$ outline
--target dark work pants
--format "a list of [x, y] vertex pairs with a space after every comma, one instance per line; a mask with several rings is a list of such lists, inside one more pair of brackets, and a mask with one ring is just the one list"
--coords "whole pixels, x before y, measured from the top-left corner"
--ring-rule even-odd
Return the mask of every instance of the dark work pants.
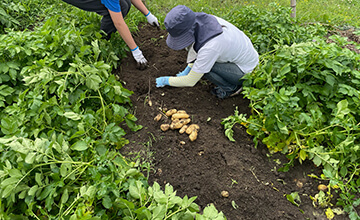
[[[101, 27], [100, 29], [104, 31], [108, 36], [109, 38], [112, 33], [117, 31], [112, 20], [108, 10], [101, 2], [101, 0], [63, 0], [63, 1], [83, 10], [93, 12], [95, 12], [100, 15], [103, 16], [101, 20]], [[121, 11], [124, 18], [128, 13], [131, 7], [131, 0], [119, 0], [120, 5], [121, 7]]]

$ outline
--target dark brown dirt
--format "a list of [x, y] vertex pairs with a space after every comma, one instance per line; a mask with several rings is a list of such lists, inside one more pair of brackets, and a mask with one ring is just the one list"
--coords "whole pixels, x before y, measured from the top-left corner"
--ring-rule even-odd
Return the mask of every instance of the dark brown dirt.
[[[202, 81], [192, 88], [177, 88], [173, 87], [155, 88], [155, 77], [174, 75], [185, 68], [186, 51], [174, 51], [165, 46], [166, 32], [146, 25], [139, 27], [139, 31], [134, 37], [150, 64], [146, 70], [142, 71], [137, 70], [131, 55], [123, 60], [120, 68], [115, 72], [124, 83], [126, 88], [134, 92], [132, 99], [135, 115], [138, 119], [138, 123], [144, 126], [142, 130], [128, 133], [127, 137], [131, 142], [120, 150], [124, 155], [133, 156], [139, 153], [142, 157], [150, 160], [153, 168], [150, 172], [149, 179], [150, 184], [155, 181], [163, 186], [167, 183], [171, 184], [180, 196], [197, 196], [196, 202], [202, 209], [212, 202], [229, 220], [280, 219], [326, 219], [323, 209], [314, 207], [310, 197], [318, 193], [317, 186], [321, 182], [307, 175], [311, 174], [320, 175], [321, 171], [310, 162], [295, 166], [286, 173], [278, 173], [279, 161], [283, 164], [287, 162], [285, 156], [280, 154], [270, 155], [266, 147], [261, 145], [255, 148], [251, 137], [243, 127], [237, 126], [234, 135], [236, 142], [229, 141], [224, 133], [224, 129], [221, 123], [223, 118], [233, 114], [237, 106], [240, 113], [250, 114], [249, 103], [242, 95], [223, 100], [218, 99], [209, 92], [213, 86], [207, 81]], [[154, 117], [160, 113], [160, 108], [173, 108], [186, 110], [191, 116], [192, 122], [201, 126], [197, 141], [191, 142], [186, 134], [180, 134], [175, 129], [164, 132], [160, 131], [160, 125], [169, 121], [163, 118], [160, 122], [154, 121]], [[299, 208], [286, 199], [285, 195], [297, 191], [302, 199]], [[230, 195], [226, 198], [221, 196], [221, 191], [228, 191]], [[333, 219], [347, 219], [346, 215], [338, 215]]]

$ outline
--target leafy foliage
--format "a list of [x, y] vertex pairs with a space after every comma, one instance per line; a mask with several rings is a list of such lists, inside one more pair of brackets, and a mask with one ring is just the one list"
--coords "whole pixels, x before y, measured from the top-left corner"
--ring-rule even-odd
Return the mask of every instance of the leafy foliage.
[[178, 197], [170, 185], [166, 185], [163, 191], [156, 182], [151, 187], [142, 173], [143, 166], [139, 162], [129, 161], [116, 150], [127, 144], [125, 127], [135, 132], [143, 127], [136, 124], [137, 119], [132, 113], [132, 105], [130, 99], [132, 92], [124, 88], [111, 72], [121, 58], [125, 56], [125, 43], [114, 35], [111, 43], [101, 39], [101, 35], [92, 21], [98, 21], [98, 17], [79, 10], [74, 9], [73, 18], [61, 15], [55, 15], [33, 31], [16, 31], [10, 30], [4, 35], [0, 35], [0, 196], [0, 219], [112, 219], [203, 219], [204, 215], [214, 219], [227, 219], [212, 206], [207, 207], [203, 215], [197, 214], [200, 208], [194, 203], [195, 197]]
[[360, 192], [359, 164], [360, 160], [358, 135], [360, 134], [360, 115], [358, 110], [360, 106], [360, 88], [359, 55], [347, 49], [343, 49], [334, 43], [328, 44], [320, 37], [310, 42], [294, 44], [290, 46], [277, 46], [276, 51], [273, 55], [264, 56], [261, 65], [252, 73], [246, 76], [244, 91], [244, 95], [251, 100], [251, 107], [254, 114], [248, 118], [237, 112], [223, 121], [226, 129], [226, 134], [231, 138], [233, 134], [232, 127], [238, 123], [245, 125], [248, 133], [254, 136], [254, 142], [261, 140], [268, 147], [271, 152], [281, 152], [287, 154], [290, 161], [281, 171], [287, 171], [296, 158], [302, 163], [305, 159], [312, 160], [316, 166], [324, 167], [324, 177], [330, 180], [330, 185], [340, 187], [341, 195], [340, 202], [353, 219], [359, 218], [354, 208], [360, 204], [353, 195]]
[[291, 45], [295, 43], [305, 42], [310, 40], [315, 36], [324, 35], [326, 30], [324, 27], [318, 24], [303, 26], [297, 23], [296, 19], [290, 18], [291, 9], [287, 7], [283, 7], [279, 6], [275, 3], [271, 3], [268, 10], [262, 10], [253, 6], [249, 6], [243, 7], [239, 10], [233, 11], [224, 17], [233, 24], [237, 26], [241, 30], [251, 39], [257, 51], [261, 54], [275, 50], [277, 45]]

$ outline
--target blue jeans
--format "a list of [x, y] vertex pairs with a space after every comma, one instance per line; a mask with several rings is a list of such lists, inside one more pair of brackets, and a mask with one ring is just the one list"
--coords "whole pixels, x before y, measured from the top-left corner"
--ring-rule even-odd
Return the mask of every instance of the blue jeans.
[[215, 64], [212, 68], [209, 73], [204, 74], [204, 78], [208, 80], [225, 91], [230, 92], [235, 90], [241, 86], [243, 82], [244, 81], [240, 79], [246, 74], [235, 64], [233, 63], [215, 63]]

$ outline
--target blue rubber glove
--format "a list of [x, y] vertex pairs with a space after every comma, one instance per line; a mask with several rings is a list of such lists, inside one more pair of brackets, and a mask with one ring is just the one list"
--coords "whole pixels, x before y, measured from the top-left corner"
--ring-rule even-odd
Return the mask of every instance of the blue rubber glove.
[[191, 68], [190, 66], [187, 66], [183, 71], [178, 73], [179, 74], [176, 74], [177, 77], [181, 76], [185, 76], [190, 72]]
[[167, 77], [168, 76], [164, 77], [160, 77], [156, 78], [156, 87], [163, 87], [167, 85], [169, 85], [169, 78], [171, 77]]

